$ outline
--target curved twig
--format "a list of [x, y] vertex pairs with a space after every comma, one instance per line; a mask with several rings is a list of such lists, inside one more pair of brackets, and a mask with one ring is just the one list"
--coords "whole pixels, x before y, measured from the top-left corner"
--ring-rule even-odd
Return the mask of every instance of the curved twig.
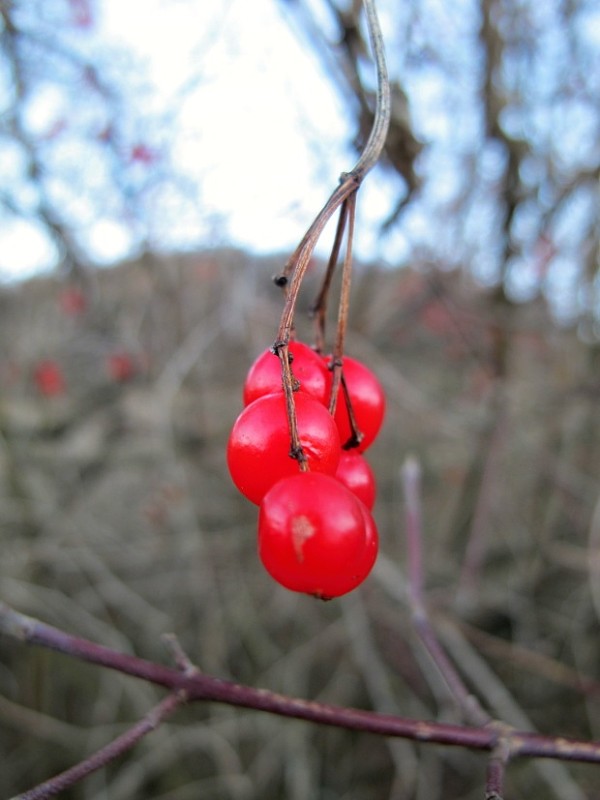
[[273, 350], [280, 354], [282, 366], [282, 380], [288, 403], [288, 416], [293, 455], [302, 465], [304, 461], [302, 449], [295, 437], [297, 423], [289, 371], [286, 366], [286, 349], [293, 331], [294, 317], [299, 291], [314, 249], [327, 223], [336, 211], [355, 194], [368, 171], [377, 163], [384, 146], [390, 120], [390, 91], [382, 36], [375, 7], [375, 0], [363, 0], [377, 72], [377, 98], [373, 126], [360, 158], [351, 171], [341, 175], [340, 182], [318, 214], [284, 268], [283, 273], [275, 278], [277, 284], [285, 287], [286, 297]]
[[362, 180], [366, 173], [372, 169], [379, 159], [383, 150], [389, 127], [391, 112], [391, 106], [389, 82], [385, 57], [383, 39], [375, 7], [374, 0], [364, 0], [364, 6], [367, 19], [370, 40], [377, 71], [377, 87], [376, 106], [373, 125], [369, 137], [362, 153], [357, 163], [350, 173]]

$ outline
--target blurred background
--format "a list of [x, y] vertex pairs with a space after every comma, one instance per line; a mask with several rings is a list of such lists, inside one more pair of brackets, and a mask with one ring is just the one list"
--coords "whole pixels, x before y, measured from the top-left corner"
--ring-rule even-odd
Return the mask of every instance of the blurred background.
[[[256, 509], [237, 494], [228, 477], [224, 454], [229, 429], [241, 408], [241, 386], [249, 364], [275, 337], [283, 298], [272, 282], [339, 178], [352, 166], [371, 126], [375, 83], [359, 2], [335, 0], [0, 0], [0, 597], [20, 610], [85, 637], [155, 660], [169, 661], [160, 634], [173, 630], [192, 659], [207, 673], [299, 696], [420, 718], [461, 721], [460, 711], [412, 631], [405, 593], [401, 463], [412, 453], [422, 462], [427, 592], [433, 621], [466, 682], [493, 715], [521, 728], [598, 739], [600, 583], [600, 290], [598, 237], [600, 10], [585, 0], [378, 3], [392, 83], [392, 122], [384, 156], [360, 190], [355, 246], [356, 263], [347, 351], [372, 366], [386, 389], [389, 410], [381, 437], [367, 453], [377, 476], [381, 556], [371, 579], [351, 596], [327, 604], [284, 591], [265, 574], [255, 554]], [[473, 798], [482, 796], [486, 758], [459, 750], [423, 747], [215, 706], [197, 706], [177, 715], [128, 756], [64, 795], [75, 798], [323, 798]], [[145, 714], [161, 693], [127, 678], [0, 639], [0, 793], [7, 798], [74, 764]], [[598, 769], [537, 761], [511, 766], [508, 787], [511, 798], [598, 798]], [[301, 297], [298, 334], [311, 341], [310, 303], [317, 291], [334, 231], [324, 231]]]

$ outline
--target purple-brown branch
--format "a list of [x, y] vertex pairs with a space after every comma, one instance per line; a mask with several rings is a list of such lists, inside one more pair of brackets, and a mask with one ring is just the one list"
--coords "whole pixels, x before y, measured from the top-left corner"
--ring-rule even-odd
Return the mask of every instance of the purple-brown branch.
[[309, 701], [243, 685], [202, 674], [187, 674], [172, 668], [122, 653], [70, 634], [19, 613], [5, 604], [0, 604], [0, 632], [27, 643], [42, 646], [164, 687], [172, 691], [183, 691], [189, 701], [212, 701], [348, 729], [424, 742], [493, 752], [502, 740], [508, 748], [512, 757], [523, 756], [600, 763], [600, 742], [596, 742], [510, 730], [500, 730], [496, 725], [473, 727], [419, 720]]
[[503, 800], [503, 796], [504, 778], [506, 766], [511, 756], [509, 745], [509, 738], [501, 739], [497, 748], [493, 751], [488, 763], [486, 775], [485, 800]]
[[169, 716], [186, 702], [185, 692], [177, 692], [166, 697], [140, 720], [123, 734], [81, 762], [33, 788], [19, 795], [12, 800], [47, 800], [59, 794], [108, 764], [116, 758], [131, 750], [142, 738], [152, 732]]

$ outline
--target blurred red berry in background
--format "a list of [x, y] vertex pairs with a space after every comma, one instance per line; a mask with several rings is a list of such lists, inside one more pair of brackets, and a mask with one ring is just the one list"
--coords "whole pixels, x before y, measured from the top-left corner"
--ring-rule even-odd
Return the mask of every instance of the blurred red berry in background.
[[133, 358], [127, 352], [113, 352], [108, 355], [106, 361], [106, 367], [109, 377], [116, 382], [124, 382], [129, 380], [135, 375], [136, 369]]
[[152, 164], [157, 160], [158, 156], [157, 152], [154, 149], [143, 143], [139, 143], [132, 147], [129, 154], [129, 159], [132, 163], [136, 162], [148, 165]]
[[87, 305], [86, 297], [81, 289], [74, 287], [67, 287], [60, 292], [59, 297], [59, 305], [62, 312], [68, 316], [78, 316], [85, 312]]
[[56, 361], [49, 359], [41, 361], [34, 368], [33, 376], [34, 382], [39, 392], [46, 397], [53, 397], [63, 395], [66, 391], [66, 383], [63, 371]]
[[69, 0], [71, 12], [71, 21], [74, 26], [81, 28], [88, 28], [92, 26], [94, 21], [90, 0]]

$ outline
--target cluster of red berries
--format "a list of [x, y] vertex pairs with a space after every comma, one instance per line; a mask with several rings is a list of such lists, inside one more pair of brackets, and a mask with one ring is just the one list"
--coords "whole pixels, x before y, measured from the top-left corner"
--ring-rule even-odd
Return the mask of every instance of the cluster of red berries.
[[233, 481], [242, 494], [259, 506], [258, 549], [262, 563], [274, 579], [290, 590], [311, 594], [325, 599], [345, 594], [361, 584], [373, 567], [378, 552], [378, 533], [371, 514], [376, 492], [373, 473], [363, 454], [376, 437], [383, 422], [385, 399], [382, 387], [372, 371], [355, 359], [344, 357], [343, 362], [344, 391], [340, 391], [334, 416], [328, 411], [333, 377], [327, 359], [303, 343], [294, 340], [289, 346], [293, 376], [298, 385], [294, 398], [299, 441], [307, 469], [303, 471], [291, 450], [291, 441], [280, 359], [270, 350], [263, 352], [250, 367], [243, 389], [244, 409], [235, 422], [227, 445], [227, 461]]

